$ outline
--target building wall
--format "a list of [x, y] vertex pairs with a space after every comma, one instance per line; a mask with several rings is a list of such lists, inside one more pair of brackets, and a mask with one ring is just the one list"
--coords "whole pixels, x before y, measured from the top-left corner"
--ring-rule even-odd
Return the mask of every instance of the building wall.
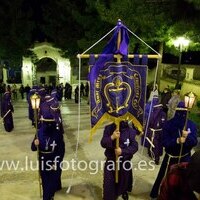
[[43, 42], [45, 43], [35, 43], [34, 48], [30, 49], [35, 53], [36, 57], [35, 59], [38, 60], [48, 57], [55, 61], [57, 63], [57, 67], [56, 71], [52, 72], [48, 72], [42, 75], [38, 74], [40, 72], [37, 72], [36, 67], [32, 62], [31, 58], [23, 58], [22, 77], [22, 83], [25, 85], [29, 84], [31, 87], [34, 82], [40, 83], [40, 77], [45, 77], [45, 82], [49, 85], [49, 81], [48, 77], [51, 76], [56, 76], [56, 84], [61, 83], [65, 84], [67, 82], [71, 83], [71, 69], [70, 60], [62, 57], [60, 53], [60, 49], [54, 47], [49, 43]]
[[[189, 92], [192, 92], [196, 94], [197, 96], [197, 100], [200, 100], [200, 81], [196, 81], [192, 80], [194, 81], [184, 81], [182, 82], [182, 86], [180, 92], [181, 96], [185, 96], [183, 95]], [[168, 79], [163, 79], [163, 77], [160, 81], [160, 91], [163, 91], [164, 88], [168, 86], [171, 88], [174, 88], [176, 83], [175, 81]]]

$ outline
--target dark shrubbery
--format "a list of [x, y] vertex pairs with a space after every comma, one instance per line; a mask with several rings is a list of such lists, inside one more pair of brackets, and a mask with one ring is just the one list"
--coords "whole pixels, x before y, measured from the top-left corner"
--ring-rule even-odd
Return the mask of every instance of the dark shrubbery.
[[199, 138], [200, 136], [200, 122], [199, 124], [200, 120], [200, 113], [198, 112], [194, 112], [189, 114], [189, 119], [193, 121], [196, 125], [197, 127], [197, 132]]

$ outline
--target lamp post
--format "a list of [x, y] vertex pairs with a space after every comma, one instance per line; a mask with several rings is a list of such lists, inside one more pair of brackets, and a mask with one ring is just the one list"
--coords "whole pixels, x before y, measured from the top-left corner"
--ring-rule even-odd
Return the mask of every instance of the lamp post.
[[179, 49], [179, 54], [178, 67], [177, 76], [177, 80], [176, 84], [175, 89], [180, 89], [179, 82], [180, 82], [181, 68], [181, 64], [182, 54], [183, 50], [187, 48], [190, 42], [191, 41], [183, 37], [178, 37], [177, 39], [173, 40], [173, 43], [175, 47]]
[[35, 94], [31, 96], [31, 104], [32, 108], [34, 111], [34, 119], [36, 131], [36, 136], [37, 138], [37, 133], [38, 125], [37, 127], [38, 122], [38, 118], [37, 115], [40, 104], [40, 96], [35, 93]]
[[[196, 96], [193, 92], [189, 92], [185, 94], [184, 97], [185, 108], [187, 109], [186, 112], [186, 117], [184, 126], [183, 130], [186, 130], [187, 126], [188, 116], [189, 109], [190, 109], [194, 106], [195, 98], [196, 100]], [[183, 143], [181, 143], [180, 153], [179, 155], [179, 159], [178, 163], [180, 163], [180, 160], [182, 155]]]
[[[40, 104], [40, 97], [39, 95], [35, 93], [35, 94], [31, 96], [31, 104], [32, 108], [34, 111], [34, 119], [36, 131], [36, 139], [38, 139], [38, 111]], [[42, 197], [41, 190], [41, 183], [40, 172], [38, 168], [38, 173], [39, 189], [40, 197]], [[39, 161], [39, 148], [37, 144], [37, 161]]]
[[196, 95], [192, 92], [188, 92], [190, 93], [185, 94], [184, 100], [185, 104], [185, 107], [191, 109], [193, 107], [196, 97]]

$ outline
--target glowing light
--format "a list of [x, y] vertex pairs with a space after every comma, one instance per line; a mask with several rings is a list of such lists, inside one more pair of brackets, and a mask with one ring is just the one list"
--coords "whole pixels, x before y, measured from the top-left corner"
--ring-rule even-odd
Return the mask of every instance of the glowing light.
[[180, 49], [181, 51], [183, 47], [187, 47], [189, 45], [190, 41], [190, 40], [184, 37], [178, 37], [177, 39], [173, 40], [173, 43], [175, 47], [180, 47]]
[[32, 109], [35, 109], [33, 110], [38, 109], [39, 109], [40, 101], [40, 96], [36, 94], [35, 94], [31, 96], [31, 101]]
[[187, 108], [192, 108], [194, 104], [196, 97], [194, 93], [190, 92], [184, 95], [186, 96], [184, 98], [185, 106]]

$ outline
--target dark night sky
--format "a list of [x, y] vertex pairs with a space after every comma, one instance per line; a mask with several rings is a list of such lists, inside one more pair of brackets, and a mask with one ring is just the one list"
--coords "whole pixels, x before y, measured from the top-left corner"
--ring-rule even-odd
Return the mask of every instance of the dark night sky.
[[[49, 3], [47, 2], [50, 0], [25, 0], [24, 3], [24, 8], [26, 9], [31, 6], [34, 11], [34, 20], [38, 25], [36, 29], [34, 30], [33, 35], [33, 39], [32, 37], [33, 42], [36, 41], [42, 42], [46, 39], [49, 41], [53, 42], [53, 38], [47, 38], [46, 36], [41, 30], [39, 26], [41, 25], [43, 21], [43, 17], [42, 6]], [[200, 52], [195, 52], [189, 51], [187, 52], [183, 52], [182, 55], [182, 63], [185, 64], [200, 64]], [[163, 63], [168, 63], [177, 64], [179, 59], [178, 57], [168, 53], [164, 53], [163, 56]], [[181, 6], [184, 6], [185, 4], [183, 5], [181, 2]]]
[[47, 37], [42, 31], [40, 27], [42, 25], [43, 21], [43, 14], [42, 7], [46, 5], [44, 4], [48, 4], [48, 0], [25, 0], [23, 3], [23, 9], [24, 11], [31, 10], [33, 11], [33, 15], [32, 18], [34, 21], [36, 25], [36, 27], [33, 31], [32, 40], [34, 42], [36, 41], [43, 42]]
[[[29, 8], [33, 9], [33, 14], [34, 12], [33, 18], [35, 22], [36, 26], [36, 27], [33, 31], [32, 39], [33, 43], [35, 41], [43, 42], [46, 39], [51, 42], [53, 42], [53, 38], [47, 38], [45, 34], [42, 32], [40, 27], [43, 22], [43, 17], [42, 6], [45, 6], [43, 5], [48, 4], [49, 0], [24, 0], [23, 5], [23, 10], [25, 11], [31, 9]], [[183, 52], [182, 55], [182, 63], [189, 64], [200, 64], [200, 52], [193, 52], [189, 51], [187, 52]], [[170, 63], [177, 64], [178, 62], [178, 57], [168, 53], [165, 53], [163, 56], [163, 63]]]
[[[181, 63], [184, 64], [190, 64], [199, 65], [200, 63], [200, 52], [198, 51], [190, 51], [186, 52], [183, 52], [182, 55]], [[178, 64], [178, 60], [179, 60], [178, 56], [175, 56], [171, 54], [167, 53], [166, 52], [163, 56], [163, 63], [165, 63]]]

